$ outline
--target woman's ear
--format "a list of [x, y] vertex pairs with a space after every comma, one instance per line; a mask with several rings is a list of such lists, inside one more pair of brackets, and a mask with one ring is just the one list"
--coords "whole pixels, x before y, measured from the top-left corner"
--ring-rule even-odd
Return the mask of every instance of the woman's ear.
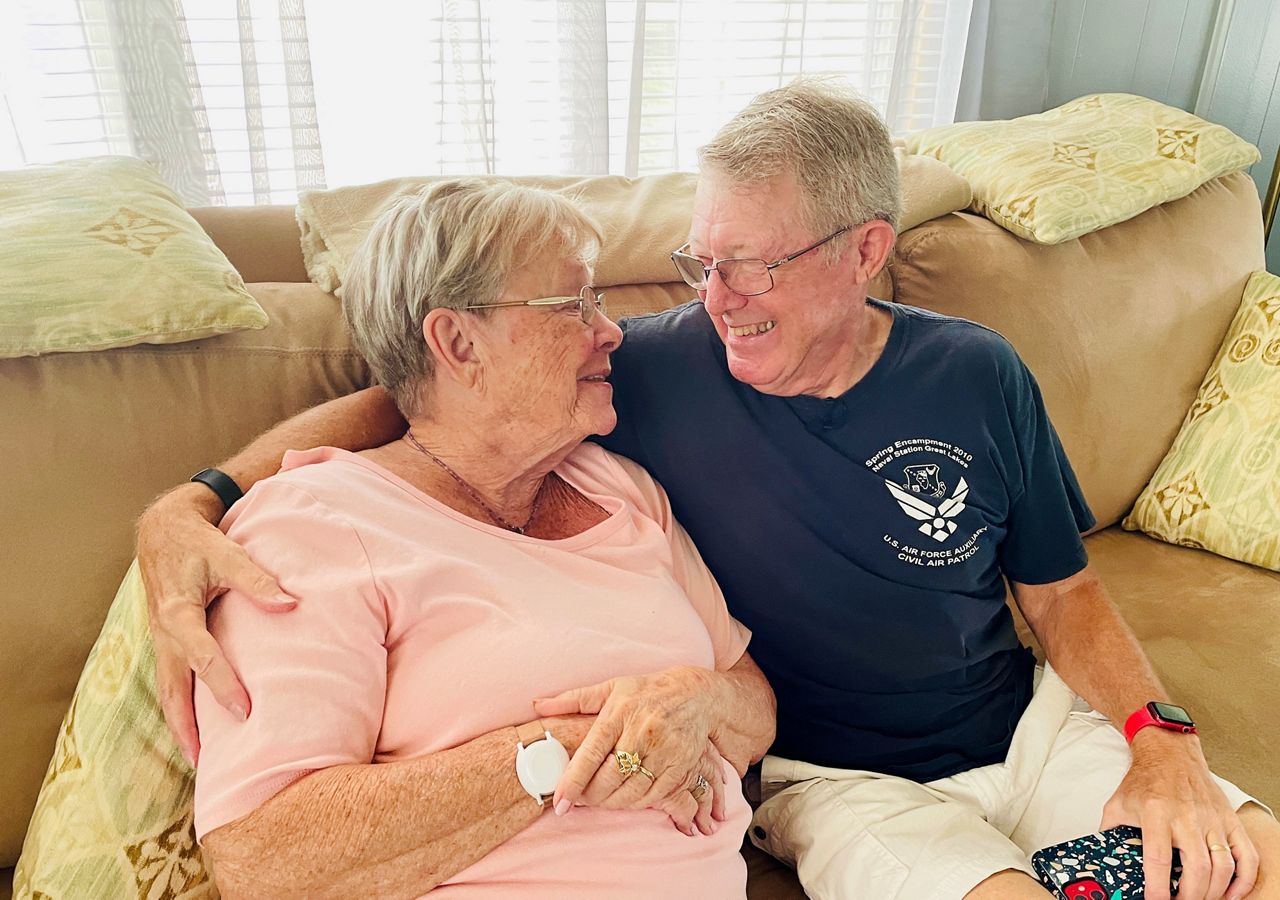
[[430, 311], [424, 320], [422, 332], [425, 343], [434, 360], [437, 378], [449, 378], [465, 387], [473, 387], [480, 381], [483, 368], [473, 340], [477, 320], [456, 310], [445, 308], [437, 308]]

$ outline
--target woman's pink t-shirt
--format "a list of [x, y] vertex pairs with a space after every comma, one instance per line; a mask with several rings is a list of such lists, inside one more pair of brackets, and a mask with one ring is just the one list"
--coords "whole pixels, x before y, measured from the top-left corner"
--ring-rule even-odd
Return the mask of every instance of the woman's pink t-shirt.
[[[571, 538], [549, 541], [514, 534], [459, 514], [363, 456], [332, 448], [287, 453], [280, 473], [254, 486], [224, 520], [223, 528], [300, 603], [288, 614], [262, 612], [240, 593], [228, 592], [210, 609], [210, 627], [253, 699], [248, 722], [238, 723], [197, 681], [196, 708], [202, 743], [194, 797], [197, 836], [245, 816], [292, 782], [325, 766], [392, 762], [449, 749], [492, 730], [536, 719], [531, 700], [618, 676], [647, 673], [682, 664], [727, 670], [743, 655], [750, 633], [729, 615], [719, 588], [671, 511], [663, 490], [636, 464], [584, 443], [555, 471], [609, 513], [607, 520]], [[581, 807], [564, 817], [545, 815], [436, 890], [470, 897], [656, 897], [743, 897], [746, 872], [738, 847], [751, 817], [735, 771], [724, 762], [728, 818], [714, 835], [687, 837], [658, 810], [612, 811]], [[370, 798], [371, 804], [401, 802], [391, 796]]]

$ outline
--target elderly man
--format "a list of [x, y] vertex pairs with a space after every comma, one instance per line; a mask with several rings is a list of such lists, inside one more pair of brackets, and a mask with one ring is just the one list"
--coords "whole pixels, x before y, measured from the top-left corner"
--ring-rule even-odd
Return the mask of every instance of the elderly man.
[[[754, 632], [753, 653], [778, 695], [777, 739], [760, 773], [762, 799], [750, 834], [757, 845], [794, 866], [810, 895], [822, 897], [1046, 897], [1027, 860], [1040, 847], [1124, 822], [1143, 828], [1148, 898], [1168, 897], [1171, 848], [1181, 851], [1183, 898], [1277, 895], [1280, 826], [1247, 795], [1209, 772], [1201, 750], [1087, 561], [1080, 534], [1094, 523], [1029, 371], [1003, 337], [977, 324], [868, 298], [868, 286], [890, 256], [899, 206], [897, 171], [885, 128], [872, 109], [832, 82], [805, 80], [759, 96], [704, 147], [689, 239], [672, 257], [699, 301], [623, 323], [626, 339], [612, 360], [619, 428], [601, 441], [655, 474], [719, 581], [735, 616]], [[230, 585], [286, 606], [290, 601], [211, 526], [223, 503], [202, 485], [189, 485], [161, 500], [140, 523], [140, 553], [153, 602], [163, 703], [180, 742], [196, 750], [188, 699], [191, 667], [227, 706], [246, 708], [247, 697], [203, 626], [203, 601]], [[404, 425], [381, 390], [371, 389], [285, 422], [221, 468], [243, 488], [274, 471], [285, 448], [330, 444], [356, 449], [397, 437]], [[586, 741], [562, 781], [556, 801], [580, 799], [613, 732], [603, 727]], [[609, 684], [540, 702], [541, 714], [608, 711]], [[1052, 664], [1041, 672], [1017, 639], [1005, 601], [1005, 581]]]

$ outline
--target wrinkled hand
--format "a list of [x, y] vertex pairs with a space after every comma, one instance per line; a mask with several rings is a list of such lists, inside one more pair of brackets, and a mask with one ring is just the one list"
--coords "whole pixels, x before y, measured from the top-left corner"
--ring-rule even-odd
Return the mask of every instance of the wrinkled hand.
[[[576, 803], [614, 809], [657, 809], [667, 812], [678, 829], [692, 836], [695, 824], [704, 835], [713, 833], [724, 818], [724, 780], [722, 759], [713, 742], [717, 673], [685, 665], [649, 675], [621, 677], [587, 687], [567, 691], [554, 698], [533, 701], [539, 715], [599, 714], [561, 779], [554, 797], [556, 813], [565, 814]], [[640, 772], [624, 777], [614, 755], [616, 748], [639, 754], [652, 779]], [[697, 790], [699, 774], [707, 781], [708, 789]]]
[[[1146, 900], [1169, 900], [1172, 848], [1177, 847], [1183, 868], [1178, 900], [1239, 900], [1251, 891], [1257, 879], [1259, 856], [1245, 829], [1220, 787], [1211, 777], [1197, 738], [1148, 728], [1139, 732], [1133, 742], [1134, 760], [1125, 778], [1104, 808], [1101, 829], [1127, 824], [1142, 829]], [[1230, 849], [1210, 850], [1216, 844]]]
[[232, 588], [242, 592], [264, 610], [292, 610], [297, 601], [283, 592], [275, 580], [254, 564], [242, 548], [222, 534], [201, 511], [208, 489], [196, 484], [177, 489], [156, 502], [139, 519], [137, 531], [137, 555], [148, 602], [149, 624], [156, 651], [156, 678], [158, 697], [167, 723], [179, 747], [193, 767], [198, 759], [199, 743], [193, 704], [193, 672], [205, 683], [217, 701], [242, 720], [248, 716], [251, 700], [207, 627], [205, 611], [209, 602]]
[[539, 722], [547, 730], [562, 744], [571, 756], [582, 743], [597, 718], [593, 715], [570, 714], [568, 715], [539, 717]]

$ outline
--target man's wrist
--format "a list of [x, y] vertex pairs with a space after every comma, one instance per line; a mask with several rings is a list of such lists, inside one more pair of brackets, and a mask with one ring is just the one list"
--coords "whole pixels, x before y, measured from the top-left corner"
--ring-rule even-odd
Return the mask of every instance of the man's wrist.
[[729, 676], [722, 672], [692, 665], [681, 665], [668, 670], [684, 681], [687, 687], [690, 702], [700, 702], [705, 704], [709, 711], [729, 709], [733, 699], [735, 686]]
[[1134, 758], [1181, 756], [1189, 755], [1203, 759], [1203, 754], [1199, 736], [1195, 733], [1183, 733], [1153, 726], [1143, 728], [1136, 733], [1130, 743], [1131, 751]]
[[154, 503], [152, 509], [159, 512], [178, 512], [187, 511], [194, 512], [213, 525], [218, 525], [226, 512], [226, 508], [217, 494], [206, 485], [196, 482], [189, 482], [171, 490]]

